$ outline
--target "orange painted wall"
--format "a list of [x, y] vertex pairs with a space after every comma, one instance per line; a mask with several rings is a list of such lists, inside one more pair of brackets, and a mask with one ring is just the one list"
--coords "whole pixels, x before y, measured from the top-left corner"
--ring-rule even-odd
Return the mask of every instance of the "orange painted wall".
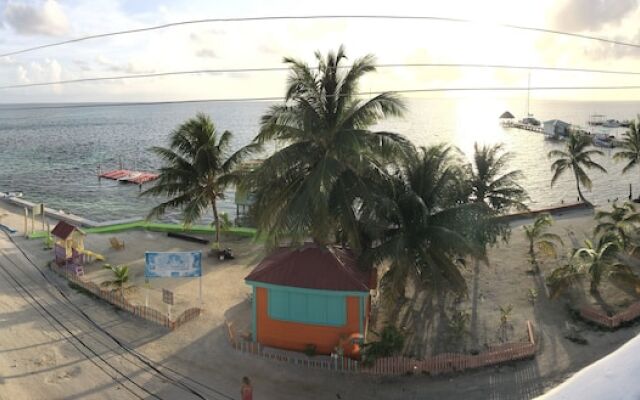
[[358, 319], [359, 315], [359, 297], [347, 297], [347, 324], [341, 327], [312, 325], [270, 319], [268, 315], [268, 292], [266, 288], [256, 287], [256, 310], [257, 340], [261, 344], [274, 347], [299, 351], [303, 351], [307, 344], [315, 344], [317, 354], [330, 354], [338, 343], [341, 335], [348, 335], [359, 332], [360, 326]]

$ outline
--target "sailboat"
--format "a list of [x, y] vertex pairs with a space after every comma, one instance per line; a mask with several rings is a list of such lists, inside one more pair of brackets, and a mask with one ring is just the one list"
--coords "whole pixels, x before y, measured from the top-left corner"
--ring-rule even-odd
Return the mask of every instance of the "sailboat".
[[526, 109], [526, 117], [519, 121], [523, 124], [532, 125], [537, 127], [541, 125], [540, 121], [533, 117], [533, 114], [530, 113], [530, 71], [528, 74], [528, 83]]

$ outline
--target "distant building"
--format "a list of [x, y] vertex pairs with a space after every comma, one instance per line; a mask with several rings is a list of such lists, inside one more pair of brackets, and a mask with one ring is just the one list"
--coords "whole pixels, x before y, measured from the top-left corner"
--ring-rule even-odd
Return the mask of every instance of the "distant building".
[[550, 120], [546, 121], [543, 123], [545, 135], [558, 137], [559, 136], [566, 136], [569, 134], [569, 130], [570, 124], [561, 120], [555, 119]]
[[[252, 208], [255, 202], [255, 194], [249, 191], [243, 190], [240, 188], [236, 187], [234, 198], [234, 202], [236, 206], [236, 212], [235, 225], [240, 226], [254, 226], [254, 222], [252, 219]], [[238, 170], [247, 173], [253, 171], [262, 164], [263, 160], [247, 160], [238, 167]]]
[[234, 222], [236, 226], [252, 226], [254, 225], [251, 212], [253, 206], [255, 202], [255, 194], [251, 192], [244, 191], [236, 187], [234, 198], [234, 202], [236, 206], [236, 217]]
[[370, 304], [370, 293], [375, 275], [360, 270], [356, 264], [356, 259], [350, 250], [334, 246], [326, 247], [312, 243], [308, 243], [299, 248], [285, 247], [277, 249], [264, 259], [244, 280], [253, 288], [252, 339], [266, 346], [299, 351], [304, 351], [311, 347], [319, 354], [329, 354], [339, 347], [346, 355], [355, 356], [359, 354], [359, 344], [364, 338], [369, 320]]

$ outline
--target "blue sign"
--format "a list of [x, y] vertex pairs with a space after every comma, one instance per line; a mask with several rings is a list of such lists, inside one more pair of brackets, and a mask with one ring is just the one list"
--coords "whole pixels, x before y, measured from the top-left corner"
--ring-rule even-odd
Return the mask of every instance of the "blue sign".
[[202, 274], [201, 260], [202, 256], [201, 252], [145, 252], [145, 277], [200, 277]]

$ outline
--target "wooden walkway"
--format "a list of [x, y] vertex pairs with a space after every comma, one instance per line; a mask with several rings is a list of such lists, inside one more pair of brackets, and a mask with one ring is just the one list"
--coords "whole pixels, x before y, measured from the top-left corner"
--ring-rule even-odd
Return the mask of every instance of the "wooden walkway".
[[544, 133], [544, 128], [541, 126], [535, 126], [530, 124], [526, 124], [518, 122], [514, 122], [506, 124], [505, 123], [505, 127], [510, 127], [518, 129], [530, 131], [538, 133]]

